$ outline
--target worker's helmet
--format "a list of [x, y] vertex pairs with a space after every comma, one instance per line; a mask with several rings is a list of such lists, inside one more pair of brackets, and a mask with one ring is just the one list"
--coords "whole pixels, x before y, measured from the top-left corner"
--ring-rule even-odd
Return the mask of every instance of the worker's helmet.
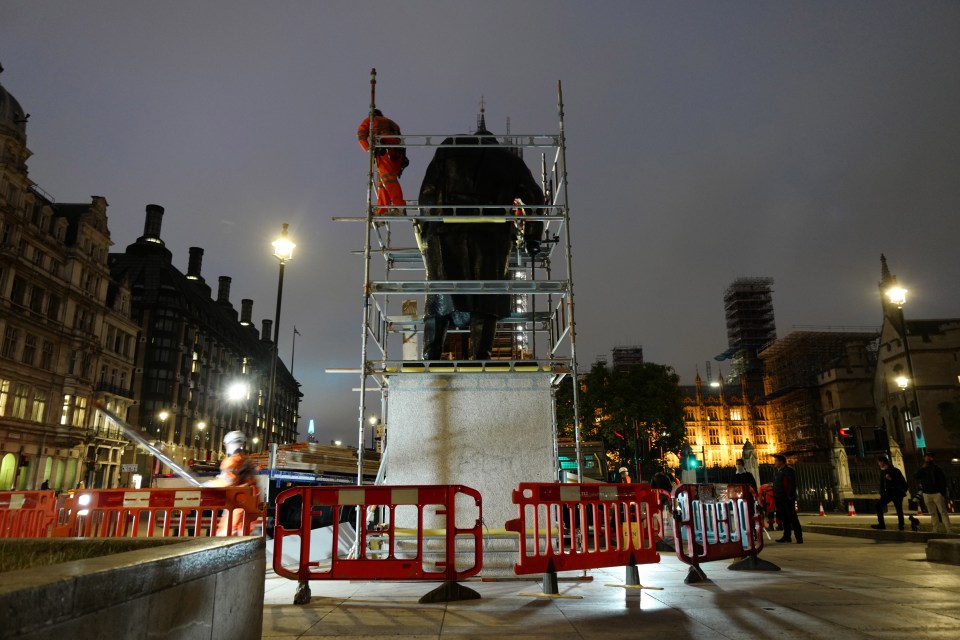
[[243, 432], [235, 430], [227, 433], [224, 437], [223, 444], [228, 450], [232, 449], [240, 449], [245, 447], [246, 443], [246, 437]]

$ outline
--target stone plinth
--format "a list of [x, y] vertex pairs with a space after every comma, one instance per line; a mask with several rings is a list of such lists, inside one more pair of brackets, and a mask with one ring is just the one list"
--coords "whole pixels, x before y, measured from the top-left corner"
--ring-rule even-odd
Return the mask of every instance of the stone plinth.
[[[518, 513], [510, 495], [520, 482], [553, 482], [555, 466], [553, 440], [550, 376], [542, 373], [482, 373], [397, 375], [389, 378], [389, 418], [386, 485], [461, 484], [478, 490], [482, 494], [484, 526], [488, 529], [502, 529], [506, 520], [516, 518]], [[476, 516], [475, 510], [462, 508], [458, 501], [458, 527], [469, 527]], [[397, 525], [415, 528], [409, 512], [398, 510]], [[442, 517], [430, 517], [424, 526], [442, 528], [447, 525]]]

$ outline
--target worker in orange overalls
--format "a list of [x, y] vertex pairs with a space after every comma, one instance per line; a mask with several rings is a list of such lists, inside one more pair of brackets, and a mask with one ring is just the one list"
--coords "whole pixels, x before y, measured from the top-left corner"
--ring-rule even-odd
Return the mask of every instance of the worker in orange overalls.
[[[377, 215], [406, 215], [402, 207], [406, 205], [399, 179], [403, 170], [409, 163], [406, 156], [406, 149], [401, 147], [385, 148], [379, 147], [375, 150], [378, 175]], [[400, 144], [400, 127], [393, 121], [385, 117], [379, 109], [373, 109], [372, 132], [377, 144]], [[371, 121], [369, 116], [360, 125], [357, 132], [358, 142], [364, 151], [369, 151], [369, 139], [371, 131]]]
[[758, 489], [758, 502], [761, 509], [766, 520], [766, 529], [773, 531], [776, 523], [776, 530], [782, 530], [782, 523], [776, 512], [776, 507], [773, 495], [773, 487], [771, 483], [762, 484]]
[[[220, 472], [216, 478], [208, 483], [207, 486], [253, 486], [255, 500], [259, 501], [255, 478], [258, 466], [245, 453], [246, 439], [245, 434], [239, 431], [231, 431], [224, 436], [224, 447], [227, 455], [220, 465]], [[245, 517], [245, 510], [237, 508], [233, 510], [232, 516], [225, 513], [219, 520], [217, 530], [217, 536], [238, 535], [250, 535], [254, 524], [254, 517]]]

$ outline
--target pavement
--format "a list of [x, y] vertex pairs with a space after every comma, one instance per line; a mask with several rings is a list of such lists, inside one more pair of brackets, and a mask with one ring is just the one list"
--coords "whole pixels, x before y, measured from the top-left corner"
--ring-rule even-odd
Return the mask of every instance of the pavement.
[[[662, 552], [660, 564], [639, 566], [641, 589], [626, 589], [624, 567], [558, 574], [560, 597], [535, 597], [542, 591], [539, 580], [464, 581], [464, 585], [480, 593], [481, 599], [435, 604], [418, 604], [419, 598], [439, 585], [434, 582], [311, 581], [312, 599], [308, 605], [292, 605], [297, 583], [266, 571], [262, 638], [281, 640], [328, 638], [485, 639], [493, 638], [543, 640], [639, 638], [796, 639], [826, 638], [848, 640], [872, 638], [949, 639], [960, 637], [960, 566], [926, 561], [926, 540], [931, 534], [896, 531], [896, 519], [887, 518], [887, 531], [872, 531], [875, 516], [801, 515], [805, 544], [778, 544], [767, 540], [759, 557], [780, 566], [780, 571], [729, 571], [727, 560], [700, 565], [710, 582], [684, 584], [689, 568], [672, 554]], [[921, 517], [922, 529], [929, 532], [929, 517]], [[960, 517], [955, 516], [954, 529], [960, 529]]]

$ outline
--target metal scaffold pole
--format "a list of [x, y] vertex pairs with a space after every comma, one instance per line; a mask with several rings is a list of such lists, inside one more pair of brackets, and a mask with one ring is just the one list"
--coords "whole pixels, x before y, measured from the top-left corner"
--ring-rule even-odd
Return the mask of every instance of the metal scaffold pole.
[[559, 142], [560, 164], [560, 179], [562, 184], [565, 222], [566, 256], [566, 264], [568, 285], [567, 302], [569, 318], [571, 365], [571, 373], [573, 385], [572, 394], [578, 483], [583, 481], [582, 438], [579, 408], [579, 390], [578, 367], [576, 355], [576, 328], [574, 310], [571, 231], [570, 226], [570, 209], [569, 205], [564, 120], [564, 110], [562, 90], [562, 83], [558, 81]]

